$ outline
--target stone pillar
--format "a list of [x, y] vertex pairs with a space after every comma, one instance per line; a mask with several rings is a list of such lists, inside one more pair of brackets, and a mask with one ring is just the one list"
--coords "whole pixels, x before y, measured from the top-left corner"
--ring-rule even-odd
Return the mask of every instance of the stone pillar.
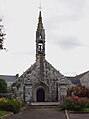
[[58, 101], [62, 100], [63, 99], [67, 96], [67, 92], [68, 86], [65, 82], [60, 82], [58, 85]]
[[25, 85], [25, 89], [24, 94], [25, 92], [24, 96], [25, 94], [25, 102], [31, 102], [32, 98], [32, 84], [26, 83]]

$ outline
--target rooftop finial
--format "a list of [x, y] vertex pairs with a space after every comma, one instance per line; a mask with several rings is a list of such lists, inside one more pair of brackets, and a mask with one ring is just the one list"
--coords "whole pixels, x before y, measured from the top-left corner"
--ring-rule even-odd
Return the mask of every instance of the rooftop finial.
[[40, 4], [39, 8], [40, 12], [42, 8], [41, 1], [41, 0], [40, 0]]

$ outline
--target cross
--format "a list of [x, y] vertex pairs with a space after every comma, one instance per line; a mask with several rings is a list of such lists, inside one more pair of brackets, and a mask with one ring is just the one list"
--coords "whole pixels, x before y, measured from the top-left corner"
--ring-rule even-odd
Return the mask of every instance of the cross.
[[41, 0], [40, 1], [40, 7], [39, 5], [40, 12], [42, 8], [41, 4]]

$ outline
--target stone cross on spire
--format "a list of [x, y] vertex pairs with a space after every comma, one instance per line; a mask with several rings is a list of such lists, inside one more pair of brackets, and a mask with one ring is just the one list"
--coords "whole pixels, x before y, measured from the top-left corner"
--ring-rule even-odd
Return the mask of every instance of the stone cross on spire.
[[42, 8], [41, 1], [41, 0], [40, 0], [40, 4], [39, 8], [40, 12]]

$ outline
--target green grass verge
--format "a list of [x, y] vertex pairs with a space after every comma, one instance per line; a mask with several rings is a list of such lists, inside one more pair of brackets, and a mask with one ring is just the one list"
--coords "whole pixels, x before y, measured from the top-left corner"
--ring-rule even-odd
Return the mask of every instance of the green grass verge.
[[83, 111], [85, 112], [89, 112], [89, 108], [84, 108]]
[[10, 113], [6, 111], [1, 111], [0, 109], [0, 117], [4, 116], [8, 114]]

